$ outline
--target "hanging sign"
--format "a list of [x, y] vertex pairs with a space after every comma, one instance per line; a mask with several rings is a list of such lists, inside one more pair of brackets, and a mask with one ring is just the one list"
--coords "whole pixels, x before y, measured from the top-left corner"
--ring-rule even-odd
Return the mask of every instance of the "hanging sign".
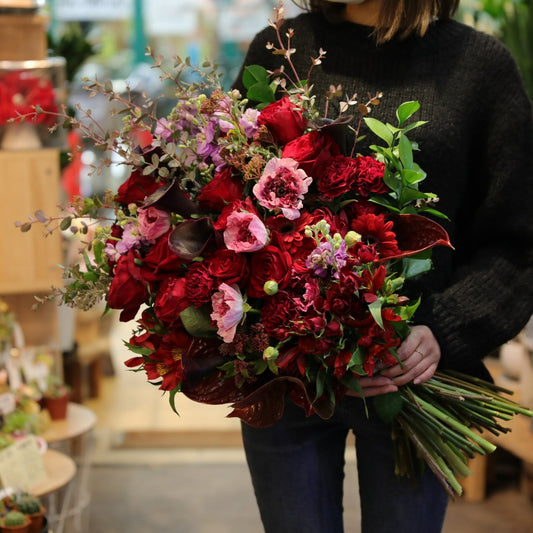
[[60, 21], [94, 21], [123, 20], [131, 18], [133, 14], [133, 0], [53, 0], [53, 10], [54, 18]]

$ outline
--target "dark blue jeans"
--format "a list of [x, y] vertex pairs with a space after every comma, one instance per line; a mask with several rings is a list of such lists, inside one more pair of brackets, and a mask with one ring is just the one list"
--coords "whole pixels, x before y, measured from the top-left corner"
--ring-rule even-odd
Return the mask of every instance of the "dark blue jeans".
[[437, 533], [441, 531], [448, 500], [448, 495], [428, 467], [415, 481], [395, 475], [390, 426], [381, 422], [371, 409], [369, 419], [365, 414], [362, 400], [346, 396], [338, 404], [334, 416], [329, 420], [323, 420], [316, 416], [306, 417], [304, 411], [287, 400], [283, 418], [272, 427], [259, 429], [243, 424], [242, 431], [247, 460], [261, 517], [266, 533], [343, 533], [343, 491], [345, 444], [348, 431], [353, 430], [356, 437], [357, 464], [362, 515], [362, 533]]

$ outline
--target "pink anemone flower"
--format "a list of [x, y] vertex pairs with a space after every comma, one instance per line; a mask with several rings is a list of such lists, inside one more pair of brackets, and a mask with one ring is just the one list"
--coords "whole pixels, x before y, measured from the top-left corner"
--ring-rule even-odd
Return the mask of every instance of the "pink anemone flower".
[[253, 186], [253, 192], [261, 205], [266, 208], [273, 210], [280, 209], [283, 215], [290, 220], [294, 220], [300, 216], [300, 210], [303, 206], [302, 200], [307, 192], [312, 180], [302, 169], [298, 168], [298, 162], [291, 158], [272, 158], [266, 165], [262, 175], [257, 183]]
[[218, 333], [226, 343], [232, 342], [235, 335], [237, 326], [242, 319], [244, 314], [243, 307], [243, 299], [239, 287], [235, 284], [229, 285], [225, 283], [221, 283], [217, 292], [212, 295], [212, 303], [213, 311], [210, 316], [212, 320], [216, 323], [218, 329]]
[[268, 232], [265, 226], [261, 220], [257, 215], [248, 212], [234, 211], [227, 217], [227, 225], [223, 235], [225, 244], [227, 248], [236, 252], [252, 252], [262, 249], [266, 244], [268, 240]]

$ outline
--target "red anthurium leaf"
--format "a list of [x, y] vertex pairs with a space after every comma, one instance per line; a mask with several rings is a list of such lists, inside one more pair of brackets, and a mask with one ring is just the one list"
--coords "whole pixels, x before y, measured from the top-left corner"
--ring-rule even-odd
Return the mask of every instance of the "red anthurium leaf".
[[447, 232], [441, 225], [426, 217], [419, 215], [412, 215], [404, 214], [402, 215], [394, 215], [389, 218], [394, 222], [393, 230], [397, 237], [398, 247], [401, 251], [401, 254], [386, 258], [387, 260], [410, 256], [431, 248], [438, 246], [445, 246], [453, 248]]
[[283, 414], [285, 405], [285, 398], [288, 393], [295, 403], [304, 409], [308, 415], [315, 411], [321, 418], [328, 419], [333, 415], [334, 404], [324, 397], [313, 403], [310, 397], [310, 392], [302, 380], [294, 377], [281, 376], [272, 379], [242, 399], [232, 404], [233, 411], [227, 417], [237, 417], [253, 427], [267, 427], [278, 421]]

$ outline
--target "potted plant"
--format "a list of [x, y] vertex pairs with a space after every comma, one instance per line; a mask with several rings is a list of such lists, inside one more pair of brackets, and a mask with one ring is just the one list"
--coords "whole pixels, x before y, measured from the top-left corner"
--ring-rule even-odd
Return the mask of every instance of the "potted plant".
[[2, 533], [29, 533], [29, 528], [31, 523], [30, 518], [21, 512], [14, 510], [10, 510], [4, 515], [0, 521], [0, 524]]
[[66, 418], [68, 405], [70, 398], [70, 387], [56, 376], [50, 375], [48, 381], [47, 387], [43, 393], [43, 400], [44, 408], [48, 410], [52, 420], [62, 420]]
[[28, 516], [31, 522], [29, 529], [29, 533], [41, 533], [43, 529], [45, 521], [45, 514], [46, 510], [38, 497], [28, 493], [23, 493], [15, 498], [14, 502], [16, 509], [25, 515]]

